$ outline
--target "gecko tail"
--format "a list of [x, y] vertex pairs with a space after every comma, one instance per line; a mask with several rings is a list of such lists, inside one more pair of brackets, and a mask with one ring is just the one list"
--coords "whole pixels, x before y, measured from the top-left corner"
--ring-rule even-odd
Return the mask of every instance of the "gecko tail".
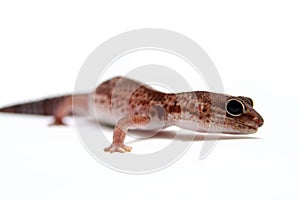
[[36, 115], [54, 115], [57, 109], [66, 99], [71, 97], [73, 95], [66, 95], [62, 96], [51, 98], [44, 99], [35, 101], [18, 104], [13, 105], [1, 108], [0, 107], [0, 112], [9, 113], [29, 114]]

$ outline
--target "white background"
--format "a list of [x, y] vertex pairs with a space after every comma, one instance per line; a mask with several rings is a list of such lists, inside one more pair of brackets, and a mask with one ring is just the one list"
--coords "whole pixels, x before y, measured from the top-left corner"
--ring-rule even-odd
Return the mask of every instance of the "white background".
[[[299, 152], [299, 99], [299, 74], [297, 69], [300, 65], [300, 6], [298, 1], [193, 1], [117, 1], [111, 0], [106, 2], [96, 1], [52, 1], [46, 4], [39, 1], [0, 1], [0, 106], [31, 99], [73, 91], [75, 80], [82, 64], [86, 58], [97, 46], [114, 35], [137, 28], [161, 28], [173, 30], [183, 34], [200, 44], [213, 60], [222, 78], [226, 93], [249, 96], [254, 99], [255, 107], [265, 119], [265, 124], [252, 139], [243, 139], [221, 140], [211, 154], [202, 161], [198, 157], [203, 141], [196, 141], [183, 157], [173, 165], [156, 173], [144, 175], [135, 175], [121, 174], [103, 166], [93, 159], [81, 144], [76, 132], [72, 119], [68, 120], [70, 127], [62, 127], [47, 128], [50, 118], [0, 114], [0, 199], [105, 199], [109, 198], [152, 199], [242, 199], [299, 199]], [[135, 152], [142, 147], [144, 141], [134, 143]], [[154, 144], [160, 139], [151, 139], [147, 142]]]

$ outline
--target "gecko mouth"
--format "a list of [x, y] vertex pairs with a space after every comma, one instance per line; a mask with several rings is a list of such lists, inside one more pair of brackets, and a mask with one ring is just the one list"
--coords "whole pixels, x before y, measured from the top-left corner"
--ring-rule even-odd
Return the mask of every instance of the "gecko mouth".
[[238, 121], [239, 120], [230, 120], [231, 123], [230, 124], [234, 126], [232, 128], [231, 126], [225, 127], [225, 128], [223, 132], [229, 134], [251, 134], [257, 132], [258, 128], [259, 127], [263, 125], [254, 121], [248, 121], [247, 123]]

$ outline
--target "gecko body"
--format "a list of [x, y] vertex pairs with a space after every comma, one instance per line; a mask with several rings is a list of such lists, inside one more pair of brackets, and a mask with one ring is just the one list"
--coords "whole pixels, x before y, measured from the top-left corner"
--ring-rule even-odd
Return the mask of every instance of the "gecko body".
[[170, 126], [177, 126], [186, 129], [202, 132], [219, 132], [233, 134], [246, 134], [255, 133], [258, 128], [262, 126], [264, 121], [260, 114], [253, 109], [253, 102], [251, 98], [240, 96], [233, 96], [203, 91], [175, 93], [164, 93], [156, 90], [140, 82], [124, 77], [116, 77], [102, 83], [92, 92], [88, 94], [83, 94], [67, 95], [59, 97], [5, 107], [0, 110], [0, 112], [20, 113], [50, 115], [54, 115], [54, 121], [51, 125], [62, 125], [64, 117], [72, 114], [88, 116], [95, 116], [99, 122], [114, 126], [113, 141], [111, 145], [103, 150], [110, 152], [127, 152], [131, 151], [131, 147], [124, 145], [125, 137], [129, 129], [136, 129], [157, 131]]

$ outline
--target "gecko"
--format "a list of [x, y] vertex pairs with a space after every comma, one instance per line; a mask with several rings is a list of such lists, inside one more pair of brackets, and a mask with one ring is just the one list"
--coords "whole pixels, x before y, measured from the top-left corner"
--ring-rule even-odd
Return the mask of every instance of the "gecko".
[[176, 126], [185, 129], [192, 130], [198, 132], [220, 132], [226, 134], [249, 134], [257, 132], [258, 128], [262, 126], [264, 122], [263, 118], [253, 107], [253, 99], [243, 96], [235, 96], [205, 91], [198, 91], [174, 93], [165, 93], [157, 90], [143, 83], [129, 78], [118, 76], [105, 81], [99, 85], [96, 89], [89, 93], [59, 96], [25, 103], [8, 106], [1, 108], [0, 112], [29, 114], [44, 115], [50, 115], [54, 117], [54, 121], [49, 125], [65, 125], [63, 119], [67, 116], [73, 115], [94, 116], [96, 120], [102, 123], [114, 126], [112, 144], [103, 150], [110, 153], [117, 152], [123, 153], [132, 151], [132, 147], [128, 146], [124, 143], [127, 132], [132, 129], [145, 130], [160, 130], [172, 126]]

